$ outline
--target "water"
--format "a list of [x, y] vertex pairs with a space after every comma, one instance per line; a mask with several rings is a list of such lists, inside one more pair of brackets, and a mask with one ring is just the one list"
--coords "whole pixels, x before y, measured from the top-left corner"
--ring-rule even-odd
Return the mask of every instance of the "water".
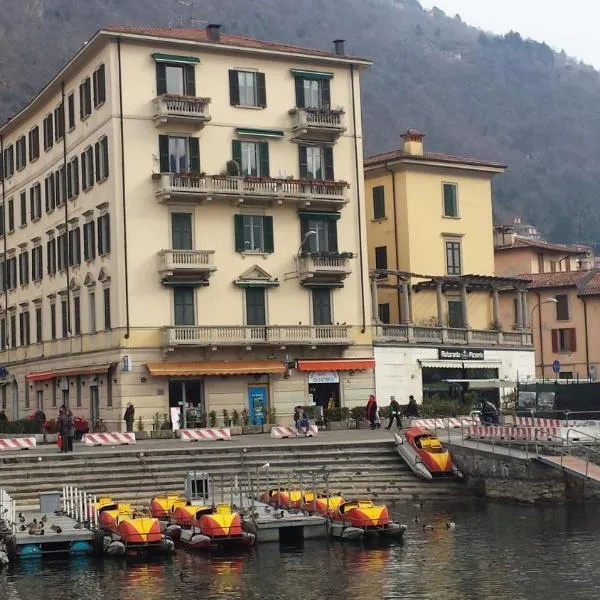
[[[415, 505], [395, 507], [394, 513], [402, 516], [409, 528], [402, 543], [364, 547], [340, 542], [312, 541], [301, 547], [281, 548], [277, 545], [265, 544], [246, 554], [209, 556], [179, 550], [175, 557], [148, 562], [138, 559], [118, 561], [87, 558], [31, 561], [14, 565], [0, 573], [0, 600], [38, 600], [50, 598], [76, 600], [159, 600], [187, 598], [234, 600], [305, 600], [313, 598], [328, 600], [372, 600], [409, 598], [413, 600], [515, 600], [594, 599], [600, 586], [600, 515], [595, 507], [539, 509], [491, 504], [470, 504], [421, 509]], [[422, 523], [433, 524], [434, 530], [423, 531]], [[456, 523], [455, 530], [445, 527], [449, 519]]]

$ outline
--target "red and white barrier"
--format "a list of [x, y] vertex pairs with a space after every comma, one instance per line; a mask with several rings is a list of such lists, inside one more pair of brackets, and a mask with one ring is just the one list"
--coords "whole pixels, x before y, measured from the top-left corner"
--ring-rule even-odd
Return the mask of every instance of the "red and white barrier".
[[[299, 437], [301, 437], [305, 434], [299, 434], [297, 429], [293, 426], [275, 426], [271, 428], [271, 433], [270, 437], [277, 439]], [[311, 425], [308, 427], [307, 436], [314, 436], [318, 435], [318, 427], [315, 425]]]
[[26, 437], [23, 438], [0, 439], [0, 451], [21, 450], [30, 449], [36, 447], [36, 437]]
[[525, 440], [529, 441], [540, 440], [547, 440], [561, 435], [561, 429], [557, 427], [523, 427], [495, 426], [492, 425], [488, 426], [470, 426], [464, 435], [469, 438], [480, 439], [519, 440]]
[[426, 419], [419, 419], [411, 421], [411, 426], [415, 426], [426, 427], [430, 429], [443, 428], [458, 428], [470, 426], [481, 423], [478, 417], [473, 418], [469, 417], [448, 417], [450, 418]]
[[559, 419], [552, 419], [533, 417], [524, 417], [514, 416], [514, 426], [537, 427], [559, 427], [564, 426], [567, 424]]
[[231, 440], [231, 430], [228, 428], [204, 428], [200, 429], [182, 429], [177, 432], [182, 441], [204, 441], [227, 440]]
[[136, 444], [135, 434], [131, 432], [123, 433], [114, 432], [116, 433], [88, 433], [84, 434], [83, 439], [84, 443], [89, 446], [125, 445], [132, 444]]

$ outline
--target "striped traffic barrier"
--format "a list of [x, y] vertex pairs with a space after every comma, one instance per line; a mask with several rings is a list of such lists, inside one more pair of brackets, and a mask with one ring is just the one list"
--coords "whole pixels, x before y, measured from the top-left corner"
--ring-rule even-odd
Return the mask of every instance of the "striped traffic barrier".
[[411, 421], [411, 426], [418, 426], [432, 429], [439, 428], [459, 428], [479, 424], [480, 422], [479, 418], [463, 417], [453, 417], [433, 419], [419, 419]]
[[227, 440], [231, 440], [231, 430], [228, 428], [203, 428], [199, 429], [183, 429], [179, 430], [178, 435], [182, 441], [204, 441]]
[[533, 417], [524, 417], [514, 416], [514, 426], [537, 427], [558, 427], [565, 426], [565, 422], [558, 419], [553, 419]]
[[34, 448], [36, 447], [36, 437], [25, 437], [23, 438], [0, 439], [0, 451], [19, 450], [24, 450]]
[[271, 429], [271, 433], [270, 437], [276, 439], [288, 438], [297, 437], [301, 437], [305, 435], [310, 436], [314, 436], [318, 435], [318, 427], [315, 425], [309, 425], [306, 434], [300, 434], [296, 428], [292, 426], [273, 426]]
[[465, 437], [476, 439], [520, 440], [532, 441], [539, 440], [546, 440], [554, 438], [561, 434], [560, 428], [556, 427], [522, 427], [500, 426], [489, 425], [489, 426], [474, 425], [467, 428]]
[[121, 445], [136, 444], [135, 434], [131, 432], [123, 433], [113, 432], [115, 433], [85, 433], [82, 439], [84, 443], [89, 446]]

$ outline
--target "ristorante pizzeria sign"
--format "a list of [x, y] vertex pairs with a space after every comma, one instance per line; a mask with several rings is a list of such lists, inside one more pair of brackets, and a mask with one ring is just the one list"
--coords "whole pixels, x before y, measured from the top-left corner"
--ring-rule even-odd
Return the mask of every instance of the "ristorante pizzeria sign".
[[484, 360], [485, 358], [483, 349], [451, 348], [438, 348], [438, 360]]

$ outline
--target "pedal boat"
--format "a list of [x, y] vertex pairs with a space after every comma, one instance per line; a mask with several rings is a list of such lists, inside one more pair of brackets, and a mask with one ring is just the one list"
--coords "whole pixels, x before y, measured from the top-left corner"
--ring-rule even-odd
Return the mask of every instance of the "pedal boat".
[[341, 503], [331, 515], [329, 521], [330, 535], [334, 538], [345, 540], [359, 540], [372, 537], [401, 539], [407, 528], [405, 524], [400, 524], [390, 519], [387, 507], [383, 505], [376, 505], [369, 499], [358, 499]]
[[338, 509], [338, 508], [345, 500], [341, 494], [331, 494], [328, 496], [326, 492], [315, 492], [311, 490], [304, 493], [303, 501], [300, 507], [303, 510], [309, 513], [323, 516], [327, 516]]
[[176, 493], [169, 493], [164, 496], [157, 496], [152, 498], [150, 502], [150, 512], [152, 517], [164, 520], [169, 520], [171, 516], [174, 507], [183, 503], [186, 503], [186, 499]]

